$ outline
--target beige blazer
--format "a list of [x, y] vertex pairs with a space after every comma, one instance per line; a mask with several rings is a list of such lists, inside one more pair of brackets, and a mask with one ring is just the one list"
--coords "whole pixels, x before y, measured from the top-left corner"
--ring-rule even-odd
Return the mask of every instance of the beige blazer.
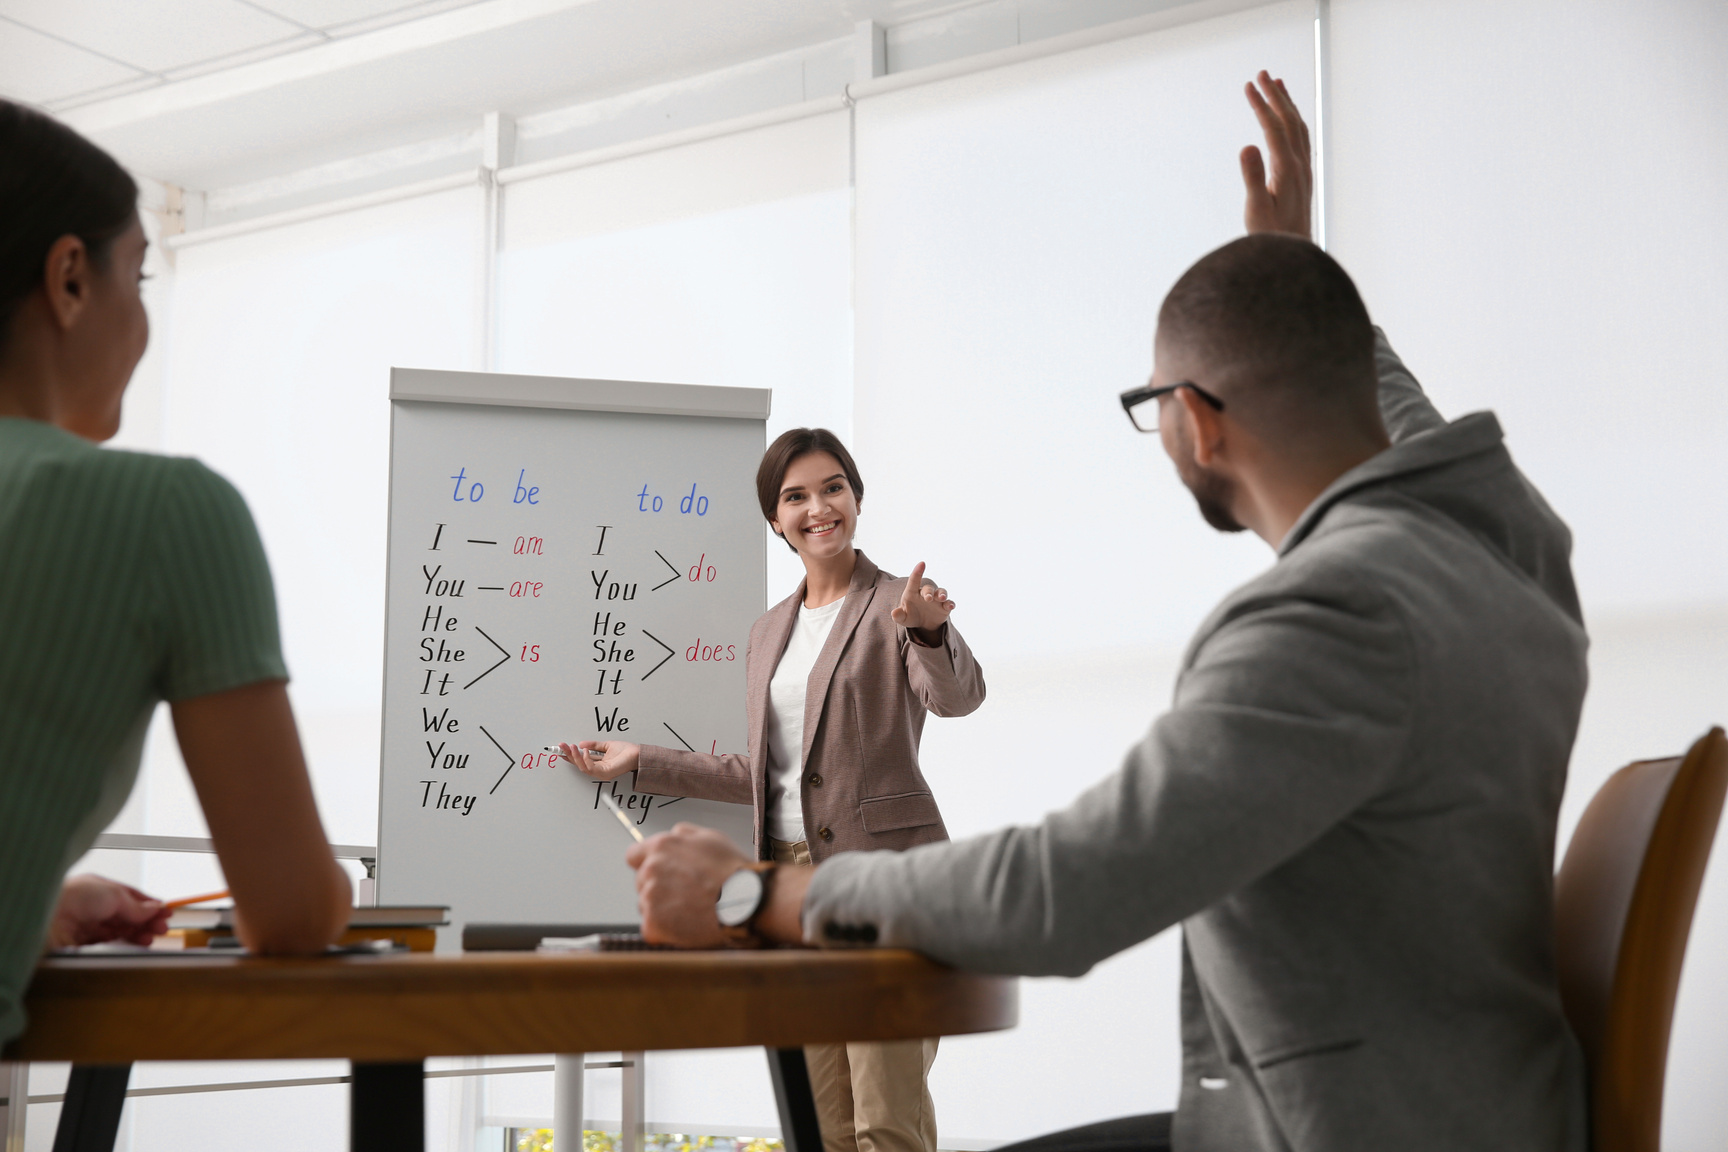
[[[889, 614], [902, 597], [907, 580], [883, 573], [860, 551], [850, 588], [808, 681], [804, 738], [803, 813], [810, 851], [816, 862], [841, 851], [906, 848], [948, 838], [939, 809], [919, 766], [918, 751], [925, 715], [960, 716], [974, 711], [985, 698], [985, 683], [976, 661], [952, 624], [945, 625], [942, 645], [929, 649], [913, 641]], [[748, 755], [713, 755], [644, 745], [634, 786], [640, 791], [754, 805], [756, 851], [766, 859], [767, 731], [770, 682], [787, 645], [807, 586], [801, 581], [796, 593], [761, 616], [752, 627], [746, 659]]]

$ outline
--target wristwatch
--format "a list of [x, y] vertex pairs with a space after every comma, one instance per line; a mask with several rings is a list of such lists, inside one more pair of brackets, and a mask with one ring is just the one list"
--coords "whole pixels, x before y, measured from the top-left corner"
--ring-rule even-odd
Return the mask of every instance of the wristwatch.
[[767, 860], [744, 865], [725, 879], [716, 903], [716, 915], [728, 942], [734, 946], [761, 946], [764, 942], [752, 925], [753, 920], [766, 904], [769, 893], [770, 881], [775, 864]]

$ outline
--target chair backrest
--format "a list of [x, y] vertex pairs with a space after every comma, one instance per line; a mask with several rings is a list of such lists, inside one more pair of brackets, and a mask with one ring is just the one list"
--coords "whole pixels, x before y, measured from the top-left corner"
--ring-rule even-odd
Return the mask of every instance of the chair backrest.
[[1684, 757], [1636, 762], [1617, 771], [1592, 798], [1572, 837], [1556, 879], [1556, 939], [1559, 982], [1566, 1014], [1584, 1049], [1589, 1067], [1593, 1152], [1659, 1152], [1666, 1057], [1683, 958], [1701, 883], [1728, 787], [1728, 738], [1719, 726], [1697, 741]]

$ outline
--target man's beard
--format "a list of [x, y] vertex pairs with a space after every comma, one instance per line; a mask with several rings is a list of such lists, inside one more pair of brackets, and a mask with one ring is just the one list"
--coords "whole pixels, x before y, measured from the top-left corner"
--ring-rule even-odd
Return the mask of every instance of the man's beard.
[[1176, 431], [1179, 451], [1176, 457], [1176, 469], [1181, 480], [1193, 496], [1204, 520], [1216, 530], [1227, 533], [1243, 532], [1246, 526], [1235, 519], [1230, 510], [1234, 489], [1232, 482], [1216, 472], [1203, 468], [1194, 461], [1186, 430], [1179, 427]]
[[1195, 478], [1184, 477], [1184, 482], [1194, 497], [1200, 513], [1210, 526], [1221, 532], [1232, 533], [1244, 531], [1246, 527], [1236, 520], [1229, 509], [1233, 486], [1228, 480], [1214, 472], [1195, 468]]

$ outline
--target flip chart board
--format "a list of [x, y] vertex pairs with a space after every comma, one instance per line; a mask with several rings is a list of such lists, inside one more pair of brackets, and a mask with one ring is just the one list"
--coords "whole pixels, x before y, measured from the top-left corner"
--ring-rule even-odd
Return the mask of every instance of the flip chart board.
[[744, 672], [748, 629], [765, 607], [764, 535], [753, 480], [764, 447], [769, 391], [396, 369], [392, 373], [392, 431], [378, 881], [381, 904], [450, 904], [455, 925], [470, 921], [627, 922], [636, 919], [633, 875], [622, 859], [632, 841], [599, 796], [609, 792], [647, 835], [685, 819], [722, 829], [748, 850], [752, 818], [748, 806], [638, 793], [630, 775], [599, 785], [542, 748], [562, 740], [613, 738], [711, 752], [746, 751]]

